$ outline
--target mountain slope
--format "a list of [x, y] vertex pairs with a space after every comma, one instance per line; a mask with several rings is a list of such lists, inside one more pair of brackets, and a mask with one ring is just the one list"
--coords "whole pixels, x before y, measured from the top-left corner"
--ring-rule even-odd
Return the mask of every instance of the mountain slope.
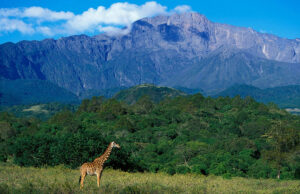
[[129, 87], [145, 83], [189, 88], [195, 90], [203, 89], [205, 93], [214, 94], [234, 84], [252, 84], [258, 87], [270, 87], [300, 84], [300, 41], [281, 38], [268, 34], [264, 34], [245, 28], [211, 22], [203, 15], [196, 13], [185, 13], [168, 16], [159, 16], [152, 18], [145, 18], [134, 22], [128, 34], [116, 35], [101, 34], [93, 37], [83, 35], [66, 37], [56, 40], [48, 39], [41, 41], [23, 41], [16, 44], [8, 43], [0, 45], [0, 77], [10, 80], [25, 79], [33, 79], [46, 80], [77, 95], [90, 91], [103, 91], [114, 88]]
[[256, 87], [247, 85], [235, 85], [217, 94], [216, 96], [226, 96], [233, 97], [237, 95], [239, 95], [242, 97], [250, 96], [254, 98], [255, 100], [266, 103], [270, 102], [274, 102], [282, 108], [299, 108], [300, 106], [300, 85], [288, 86], [270, 88], [264, 89], [260, 89]]
[[70, 103], [79, 103], [77, 96], [63, 88], [58, 87], [58, 86], [47, 81], [41, 80], [0, 80], [0, 106], [6, 106], [26, 104], [41, 103], [55, 102]]
[[201, 87], [208, 95], [214, 94], [236, 84], [248, 84], [263, 88], [288, 85], [293, 84], [300, 84], [300, 64], [278, 62], [256, 57], [246, 52], [235, 49], [229, 49], [221, 48], [200, 61], [197, 61], [192, 65], [181, 72], [178, 76], [181, 79], [174, 78], [167, 81], [164, 85], [176, 85], [180, 84], [188, 88], [197, 88]]

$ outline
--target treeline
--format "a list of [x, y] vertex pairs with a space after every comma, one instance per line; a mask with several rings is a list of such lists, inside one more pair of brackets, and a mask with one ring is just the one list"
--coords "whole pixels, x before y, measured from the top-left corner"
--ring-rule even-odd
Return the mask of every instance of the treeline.
[[205, 98], [200, 94], [166, 99], [157, 104], [152, 102], [149, 97], [145, 96], [132, 105], [125, 104], [114, 99], [105, 99], [101, 97], [94, 97], [89, 100], [83, 100], [76, 112], [66, 111], [59, 112], [46, 121], [42, 121], [32, 118], [18, 118], [5, 112], [1, 112], [0, 119], [1, 138], [0, 143], [0, 160], [5, 161], [12, 161], [16, 164], [23, 166], [52, 166], [63, 164], [72, 168], [77, 168], [83, 163], [89, 161], [102, 154], [110, 141], [115, 141], [121, 145], [121, 149], [113, 151], [106, 165], [128, 171], [138, 171], [165, 172], [169, 174], [181, 173], [212, 174], [227, 177], [236, 176], [262, 178], [300, 179], [300, 117], [292, 115], [272, 104], [265, 105], [257, 102], [247, 96], [244, 100], [238, 96], [233, 98], [221, 97], [214, 99], [209, 97]]
[[239, 95], [242, 97], [250, 96], [252, 97], [259, 102], [268, 103], [268, 102], [272, 102], [276, 103], [279, 107], [284, 108], [295, 108], [300, 107], [300, 85], [293, 85], [277, 87], [262, 89], [249, 85], [236, 85], [231, 87], [230, 87], [216, 95], [217, 96], [226, 96], [233, 97], [237, 95]]

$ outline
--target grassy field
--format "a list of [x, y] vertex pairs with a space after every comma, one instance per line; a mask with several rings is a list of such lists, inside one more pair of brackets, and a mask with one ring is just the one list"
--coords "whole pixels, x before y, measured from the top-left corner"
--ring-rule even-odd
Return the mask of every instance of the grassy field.
[[175, 175], [171, 176], [160, 173], [129, 173], [108, 169], [104, 170], [102, 177], [100, 189], [96, 186], [96, 176], [88, 176], [85, 181], [85, 188], [80, 192], [78, 181], [79, 177], [79, 170], [73, 170], [60, 166], [48, 168], [23, 168], [16, 166], [5, 165], [0, 164], [0, 193], [75, 193], [300, 193], [300, 181], [280, 181], [269, 179], [253, 179], [239, 178], [225, 179], [215, 176], [199, 176], [190, 174], [186, 175]]

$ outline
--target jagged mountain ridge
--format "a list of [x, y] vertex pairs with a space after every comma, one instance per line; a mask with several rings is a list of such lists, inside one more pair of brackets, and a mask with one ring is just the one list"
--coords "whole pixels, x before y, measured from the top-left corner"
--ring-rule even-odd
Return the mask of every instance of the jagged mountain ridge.
[[[149, 28], [149, 24], [154, 28], [156, 28], [164, 33], [162, 37], [165, 40], [175, 42], [186, 49], [190, 49], [192, 58], [196, 52], [198, 57], [200, 55], [202, 56], [221, 47], [241, 49], [247, 51], [255, 56], [272, 60], [284, 62], [299, 63], [300, 61], [300, 39], [291, 40], [291, 39], [280, 38], [271, 34], [260, 33], [250, 28], [239, 27], [230, 25], [211, 22], [203, 15], [196, 13], [187, 13], [183, 14], [175, 14], [169, 17], [163, 16], [159, 16], [152, 18], [146, 18], [139, 21], [134, 24], [135, 25], [143, 23], [148, 23], [147, 25], [142, 25]], [[173, 39], [167, 36], [168, 32], [170, 34], [175, 34]], [[170, 48], [175, 45], [170, 44]], [[164, 45], [163, 41], [160, 45]]]
[[49, 39], [41, 41], [22, 41], [16, 44], [8, 43], [0, 45], [0, 75], [2, 79], [14, 80], [19, 79], [39, 79], [49, 81], [78, 95], [86, 91], [126, 87], [147, 83], [158, 85], [175, 86], [197, 89], [201, 88], [208, 94], [215, 93], [235, 84], [252, 84], [258, 87], [271, 87], [295, 84], [300, 84], [300, 41], [281, 38], [268, 34], [263, 34], [248, 28], [239, 27], [211, 22], [203, 15], [196, 13], [187, 13], [141, 19], [133, 23], [128, 34], [110, 36], [106, 33], [91, 37], [84, 35], [65, 37], [57, 40]]

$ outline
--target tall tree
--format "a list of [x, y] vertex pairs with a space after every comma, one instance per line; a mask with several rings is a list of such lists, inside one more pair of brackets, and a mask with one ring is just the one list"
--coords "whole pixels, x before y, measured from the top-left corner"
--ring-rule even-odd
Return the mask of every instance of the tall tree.
[[275, 121], [268, 132], [263, 136], [267, 138], [267, 140], [270, 144], [270, 149], [265, 152], [265, 158], [270, 161], [277, 170], [277, 178], [280, 179], [280, 177], [281, 169], [283, 165], [287, 161], [289, 157], [295, 150], [296, 149], [300, 142], [299, 131], [296, 130], [296, 129], [289, 125], [288, 121]]

